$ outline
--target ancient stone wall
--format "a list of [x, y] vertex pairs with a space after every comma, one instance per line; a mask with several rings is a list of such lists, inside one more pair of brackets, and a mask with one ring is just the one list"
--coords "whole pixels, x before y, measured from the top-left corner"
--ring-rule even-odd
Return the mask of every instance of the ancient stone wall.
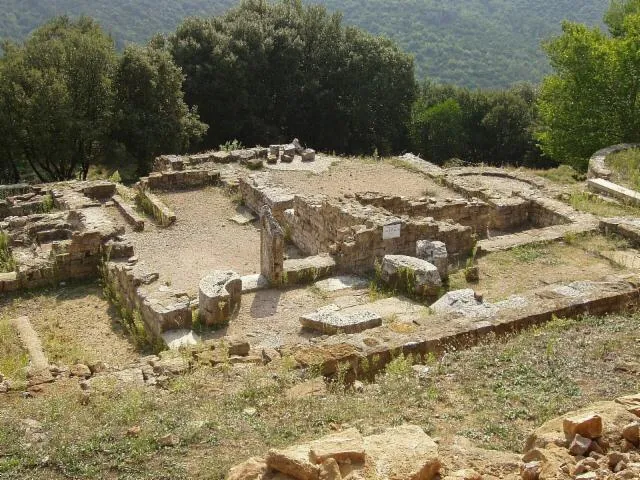
[[142, 187], [154, 190], [174, 190], [194, 188], [199, 188], [210, 185], [214, 185], [218, 183], [220, 178], [220, 172], [213, 170], [186, 170], [184, 171], [171, 171], [153, 172], [147, 177], [142, 177], [140, 181]]
[[143, 210], [154, 218], [158, 224], [165, 227], [169, 226], [176, 221], [177, 218], [175, 214], [162, 200], [141, 184], [139, 184], [136, 190], [136, 202], [141, 206]]
[[269, 184], [259, 173], [245, 178], [239, 178], [239, 191], [245, 205], [259, 215], [263, 206], [267, 205], [270, 209], [274, 217], [279, 223], [283, 223], [285, 210], [291, 208], [293, 204], [294, 195], [288, 191], [280, 187]]

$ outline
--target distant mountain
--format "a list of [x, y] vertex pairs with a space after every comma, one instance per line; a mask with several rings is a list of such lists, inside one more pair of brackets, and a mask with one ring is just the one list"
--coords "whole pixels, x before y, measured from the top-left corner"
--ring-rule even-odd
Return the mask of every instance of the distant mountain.
[[[598, 26], [610, 0], [317, 0], [329, 9], [343, 11], [345, 23], [356, 25], [373, 33], [386, 35], [394, 39], [406, 50], [415, 55], [417, 78], [428, 77], [436, 81], [472, 87], [504, 87], [521, 81], [538, 82], [550, 69], [540, 46], [541, 40], [559, 32], [562, 20], [566, 19]], [[85, 14], [94, 17], [112, 34], [119, 48], [128, 42], [144, 42], [157, 32], [169, 33], [187, 16], [217, 15], [236, 4], [236, 0], [0, 0], [0, 37], [22, 39], [50, 17], [62, 14], [76, 15]]]

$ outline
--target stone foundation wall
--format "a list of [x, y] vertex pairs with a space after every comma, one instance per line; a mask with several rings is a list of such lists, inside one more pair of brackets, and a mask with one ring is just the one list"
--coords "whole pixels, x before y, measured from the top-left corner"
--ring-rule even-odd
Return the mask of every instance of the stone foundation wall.
[[210, 185], [216, 185], [220, 179], [220, 172], [213, 170], [188, 170], [184, 171], [173, 171], [153, 172], [147, 177], [141, 177], [140, 182], [142, 188], [157, 190], [174, 190], [194, 188], [199, 188]]
[[259, 215], [264, 205], [269, 207], [275, 219], [282, 225], [284, 218], [284, 211], [293, 207], [294, 195], [288, 191], [280, 187], [271, 185], [265, 181], [261, 175], [257, 174], [248, 177], [239, 179], [239, 192], [245, 205]]
[[105, 280], [109, 283], [112, 293], [116, 297], [115, 301], [130, 312], [139, 312], [148, 332], [158, 339], [164, 331], [173, 329], [190, 328], [192, 323], [192, 313], [190, 301], [188, 296], [175, 292], [169, 287], [162, 285], [158, 281], [159, 275], [154, 272], [150, 272], [142, 266], [128, 262], [111, 261], [106, 263], [104, 272]]
[[165, 205], [163, 201], [149, 190], [141, 185], [140, 184], [136, 190], [136, 201], [146, 213], [150, 215], [162, 226], [167, 227], [174, 223], [177, 218], [174, 212]]
[[[382, 209], [369, 205], [362, 205], [354, 201], [331, 201], [324, 197], [310, 197], [296, 196], [293, 203], [293, 208], [286, 212], [284, 226], [294, 244], [309, 256], [327, 253], [333, 256], [339, 270], [359, 272], [373, 269], [376, 262], [381, 260], [384, 255], [393, 254], [415, 255], [417, 241], [426, 239], [443, 241], [451, 255], [462, 255], [470, 252], [474, 244], [473, 229], [467, 226], [425, 218], [411, 219], [407, 217], [397, 217]], [[399, 238], [383, 239], [383, 233], [386, 225], [400, 224], [400, 234]]]

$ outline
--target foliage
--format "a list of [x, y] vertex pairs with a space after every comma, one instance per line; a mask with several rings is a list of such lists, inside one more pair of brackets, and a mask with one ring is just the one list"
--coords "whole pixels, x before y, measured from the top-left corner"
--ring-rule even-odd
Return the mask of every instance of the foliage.
[[144, 173], [152, 158], [160, 152], [178, 152], [187, 149], [191, 141], [200, 137], [206, 128], [198, 119], [195, 111], [189, 109], [183, 101], [182, 74], [163, 47], [128, 47], [121, 58], [117, 58], [113, 42], [94, 20], [85, 17], [75, 20], [59, 16], [38, 29], [21, 45], [7, 43], [3, 45], [4, 56], [0, 58], [0, 152], [8, 161], [0, 170], [0, 180], [14, 182], [20, 179], [21, 170], [28, 170], [41, 181], [65, 180], [79, 177], [86, 178], [91, 166], [115, 157], [138, 163], [140, 172]]
[[12, 272], [16, 270], [16, 265], [9, 243], [9, 238], [7, 234], [1, 231], [0, 232], [0, 272]]
[[177, 153], [187, 150], [192, 142], [197, 140], [205, 133], [207, 126], [199, 121], [197, 112], [186, 105], [182, 90], [183, 76], [180, 70], [174, 63], [171, 55], [157, 39], [153, 44], [143, 47], [132, 45], [127, 46], [119, 60], [114, 83], [114, 87], [116, 99], [114, 113], [114, 137], [124, 144], [127, 150], [138, 162], [138, 172], [144, 174], [149, 170], [154, 158], [162, 153]]
[[[505, 87], [521, 81], [538, 82], [550, 69], [539, 46], [540, 41], [559, 32], [559, 22], [564, 19], [597, 25], [609, 0], [539, 0], [534, 2], [525, 0], [451, 0], [444, 2], [433, 0], [409, 1], [393, 0], [307, 0], [325, 6], [331, 11], [343, 11], [346, 24], [357, 26], [378, 35], [384, 35], [396, 41], [405, 50], [414, 54], [419, 78], [427, 76], [439, 82], [472, 87], [490, 88]], [[238, 0], [138, 0], [134, 2], [123, 0], [62, 0], [51, 1], [20, 0], [5, 0], [0, 15], [0, 32], [19, 41], [52, 16], [61, 14], [93, 16], [112, 34], [119, 48], [131, 42], [145, 43], [157, 32], [171, 32], [183, 18], [220, 15]]]
[[84, 18], [72, 21], [65, 17], [59, 17], [42, 26], [29, 37], [23, 45], [4, 44], [4, 56], [0, 58], [0, 130], [3, 134], [0, 140], [0, 148], [15, 166], [20, 161], [27, 162], [40, 180], [62, 180], [73, 178], [78, 172], [85, 178], [90, 164], [101, 158], [108, 131], [110, 109], [112, 101], [111, 80], [115, 63], [115, 50], [111, 40], [92, 19]]
[[606, 160], [607, 166], [613, 171], [614, 180], [618, 183], [623, 184], [640, 192], [640, 149], [631, 149], [625, 151], [619, 152], [608, 156]]
[[422, 87], [419, 97], [413, 106], [409, 127], [412, 148], [429, 160], [442, 164], [453, 157], [457, 157], [469, 162], [499, 165], [509, 164], [540, 163], [539, 154], [532, 134], [537, 120], [537, 112], [535, 104], [536, 92], [530, 85], [521, 85], [505, 91], [472, 91], [457, 87], [436, 85], [426, 82]]
[[197, 106], [203, 120], [211, 125], [206, 140], [206, 147], [218, 146], [230, 138], [239, 138], [246, 144], [266, 144], [298, 137], [320, 149], [361, 153], [377, 149], [382, 153], [402, 148], [405, 138], [405, 124], [414, 96], [413, 60], [388, 39], [374, 37], [359, 30], [342, 26], [340, 15], [330, 15], [320, 6], [304, 7], [301, 2], [292, 0], [271, 4], [261, 0], [247, 0], [221, 17], [187, 19], [169, 39], [170, 48], [176, 62], [186, 75], [185, 92], [187, 103]]
[[[598, 29], [591, 29], [584, 25], [564, 22], [562, 35], [546, 43], [545, 48], [555, 73], [544, 80], [539, 101], [540, 112], [544, 127], [538, 134], [544, 153], [583, 172], [587, 169], [588, 159], [592, 153], [605, 146], [626, 141], [632, 142], [640, 139], [640, 94], [637, 80], [640, 75], [640, 14], [630, 14], [614, 22], [609, 12], [607, 18], [616, 36], [610, 36]], [[614, 11], [619, 2], [613, 4]]]
[[229, 141], [229, 140], [219, 146], [219, 150], [227, 152], [230, 152], [236, 150], [240, 150], [244, 148], [243, 144], [239, 141], [236, 139], [232, 140], [234, 141]]

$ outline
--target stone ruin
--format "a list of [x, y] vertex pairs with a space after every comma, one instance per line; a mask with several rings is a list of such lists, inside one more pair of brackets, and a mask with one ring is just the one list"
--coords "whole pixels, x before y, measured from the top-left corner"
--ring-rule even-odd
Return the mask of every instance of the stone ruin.
[[[519, 172], [480, 167], [443, 169], [409, 154], [399, 158], [421, 177], [442, 186], [450, 197], [426, 195], [414, 198], [366, 191], [334, 196], [292, 191], [285, 182], [275, 182], [270, 169], [297, 162], [334, 162], [294, 141], [290, 144], [183, 156], [163, 156], [156, 158], [154, 171], [131, 189], [108, 182], [67, 182], [47, 185], [3, 187], [0, 208], [0, 228], [7, 236], [17, 266], [15, 271], [0, 274], [0, 292], [41, 286], [69, 279], [103, 276], [123, 309], [139, 313], [150, 336], [167, 338], [167, 332], [189, 331], [197, 317], [201, 325], [222, 328], [235, 321], [245, 296], [261, 291], [294, 289], [327, 279], [339, 288], [349, 288], [376, 272], [395, 294], [407, 294], [420, 303], [409, 314], [410, 326], [399, 332], [390, 329], [374, 303], [357, 306], [332, 304], [300, 313], [298, 328], [305, 332], [299, 343], [277, 345], [279, 355], [291, 356], [300, 367], [321, 363], [325, 374], [335, 373], [338, 364], [346, 364], [356, 371], [361, 360], [380, 362], [380, 367], [399, 351], [420, 358], [453, 345], [466, 345], [491, 332], [498, 333], [561, 316], [612, 311], [637, 302], [640, 289], [629, 277], [585, 280], [520, 294], [492, 304], [471, 289], [446, 292], [449, 274], [475, 257], [538, 242], [561, 240], [566, 236], [590, 232], [615, 232], [640, 245], [639, 220], [600, 219], [577, 211], [562, 201], [562, 190], [537, 177]], [[243, 276], [221, 264], [193, 283], [197, 296], [171, 286], [171, 279], [149, 267], [135, 252], [126, 231], [141, 232], [151, 223], [158, 236], [182, 220], [163, 201], [163, 192], [216, 188], [239, 197], [250, 218], [259, 218], [259, 273]], [[415, 313], [429, 306], [427, 319]], [[254, 160], [265, 169], [255, 173]], [[187, 341], [193, 343], [198, 335], [189, 334]], [[113, 210], [123, 222], [113, 221]], [[294, 249], [298, 254], [290, 256], [287, 249]], [[393, 309], [392, 299], [384, 303]]]

